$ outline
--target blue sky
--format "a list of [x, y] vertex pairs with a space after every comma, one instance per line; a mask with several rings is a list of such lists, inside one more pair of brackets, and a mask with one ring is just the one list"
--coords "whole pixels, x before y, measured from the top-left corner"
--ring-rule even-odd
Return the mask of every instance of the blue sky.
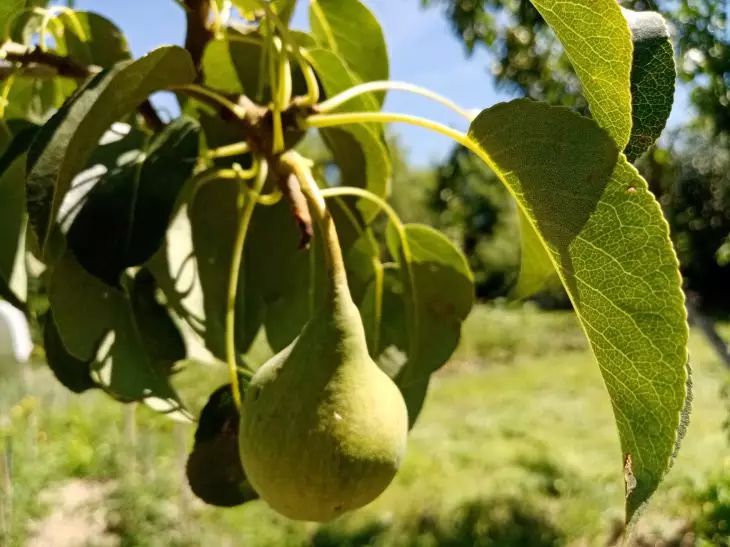
[[[465, 108], [485, 108], [501, 100], [510, 99], [508, 95], [495, 89], [488, 72], [490, 64], [489, 55], [483, 48], [469, 58], [465, 58], [463, 46], [453, 35], [444, 16], [439, 9], [421, 10], [419, 0], [364, 0], [382, 23], [389, 49], [391, 65], [391, 79], [407, 81], [427, 87], [450, 98]], [[183, 44], [185, 24], [183, 10], [170, 0], [76, 0], [76, 9], [96, 11], [113, 20], [126, 34], [136, 57], [162, 44]], [[393, 127], [408, 152], [410, 161], [419, 166], [433, 164], [445, 156], [451, 148], [451, 140], [419, 128], [399, 125]], [[466, 128], [460, 119], [442, 107], [412, 94], [394, 92], [389, 95], [384, 109], [429, 117], [458, 128]], [[294, 27], [307, 29], [307, 0], [300, 0], [293, 22]], [[677, 123], [687, 107], [687, 92], [680, 92], [670, 123]]]

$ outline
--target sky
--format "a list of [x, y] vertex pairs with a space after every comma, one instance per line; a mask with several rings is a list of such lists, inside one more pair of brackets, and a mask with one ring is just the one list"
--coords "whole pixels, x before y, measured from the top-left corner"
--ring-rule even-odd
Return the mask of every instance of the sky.
[[[419, 0], [364, 0], [381, 22], [389, 49], [391, 79], [405, 81], [426, 87], [451, 99], [466, 109], [482, 109], [512, 97], [495, 87], [489, 74], [490, 56], [482, 47], [467, 59], [461, 42], [453, 35], [446, 19], [439, 8], [421, 9]], [[114, 21], [126, 33], [134, 56], [139, 56], [160, 45], [183, 43], [185, 28], [184, 11], [172, 0], [76, 0], [75, 9], [95, 11]], [[450, 139], [420, 128], [396, 124], [393, 128], [413, 165], [423, 167], [435, 164], [449, 153], [452, 146]], [[443, 107], [419, 96], [402, 92], [390, 92], [387, 98], [384, 110], [424, 116], [460, 129], [466, 129], [464, 121]], [[678, 123], [688, 105], [687, 90], [680, 90], [669, 125]], [[300, 0], [291, 26], [302, 29], [307, 29], [307, 0]]]

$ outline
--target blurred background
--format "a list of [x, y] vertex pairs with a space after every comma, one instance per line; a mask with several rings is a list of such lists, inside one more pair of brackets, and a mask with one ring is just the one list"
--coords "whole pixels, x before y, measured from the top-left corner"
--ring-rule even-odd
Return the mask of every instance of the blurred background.
[[[618, 542], [623, 506], [620, 453], [610, 404], [598, 370], [564, 293], [556, 284], [526, 303], [509, 298], [519, 266], [519, 232], [513, 204], [499, 182], [478, 160], [445, 139], [414, 128], [393, 127], [390, 131], [394, 167], [393, 203], [406, 221], [425, 222], [441, 229], [462, 247], [475, 273], [479, 303], [465, 324], [461, 347], [432, 384], [425, 409], [413, 431], [405, 466], [387, 492], [366, 509], [324, 526], [288, 522], [256, 501], [235, 509], [208, 508], [190, 494], [183, 471], [195, 428], [189, 424], [175, 423], [142, 406], [120, 405], [96, 392], [73, 396], [55, 381], [37, 350], [26, 365], [18, 365], [0, 324], [0, 545], [343, 545], [606, 545]], [[642, 0], [621, 2], [626, 8], [659, 10], [670, 22], [678, 68], [676, 102], [663, 138], [636, 163], [663, 207], [681, 263], [692, 324], [690, 351], [695, 391], [691, 424], [675, 465], [639, 523], [634, 540], [637, 545], [730, 545], [730, 187], [730, 33], [726, 0]], [[468, 108], [482, 108], [504, 99], [524, 96], [586, 110], [576, 78], [559, 45], [528, 0], [372, 0], [367, 2], [382, 22], [391, 54], [391, 77], [429, 87]], [[67, 4], [106, 15], [124, 30], [136, 56], [162, 43], [183, 43], [184, 13], [173, 0], [78, 0]], [[209, 392], [226, 381], [223, 367], [195, 366], [177, 375], [176, 384], [197, 414]], [[459, 121], [429, 103], [391, 92], [385, 109], [427, 116], [458, 127]], [[169, 117], [176, 115], [175, 102], [162, 94], [154, 102]], [[293, 26], [306, 28], [306, 2], [300, 1]], [[328, 161], [319, 142], [307, 142], [312, 155]]]

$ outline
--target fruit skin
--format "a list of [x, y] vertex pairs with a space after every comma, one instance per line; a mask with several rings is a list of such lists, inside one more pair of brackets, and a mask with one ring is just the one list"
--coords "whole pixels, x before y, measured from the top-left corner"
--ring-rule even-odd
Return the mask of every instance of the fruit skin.
[[239, 438], [239, 446], [244, 470], [255, 490], [272, 508], [291, 519], [325, 522], [368, 503], [377, 497], [391, 482], [404, 456], [408, 426], [407, 409], [398, 388], [369, 356], [361, 317], [351, 298], [345, 282], [335, 286], [328, 304], [312, 318], [295, 341], [259, 368], [245, 394]]

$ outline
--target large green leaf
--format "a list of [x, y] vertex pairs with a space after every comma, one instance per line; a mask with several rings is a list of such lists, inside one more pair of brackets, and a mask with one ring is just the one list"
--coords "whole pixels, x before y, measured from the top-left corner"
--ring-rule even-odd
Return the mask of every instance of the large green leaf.
[[[364, 124], [325, 129], [320, 130], [324, 141], [333, 154], [333, 158], [340, 170], [340, 184], [365, 188], [381, 197], [386, 197], [390, 192], [391, 167], [390, 158], [380, 127]], [[335, 54], [327, 50], [319, 48], [309, 52], [313, 66], [319, 77], [327, 95], [332, 96], [349, 88], [357, 83], [349, 73], [342, 60]], [[378, 111], [379, 106], [374, 96], [365, 95], [348, 102], [347, 108], [359, 111]], [[378, 207], [368, 202], [360, 201], [357, 206], [367, 222], [378, 213]]]
[[[381, 27], [376, 18], [365, 5], [358, 0], [311, 0], [309, 16], [312, 34], [320, 45], [339, 56], [346, 64], [352, 75], [361, 82], [388, 79], [389, 67], [387, 48]], [[381, 94], [379, 102], [381, 105], [383, 98]]]
[[676, 73], [675, 69], [673, 48], [669, 38], [669, 32], [662, 16], [655, 12], [638, 12], [622, 9], [631, 30], [634, 45], [631, 78], [632, 112], [633, 125], [630, 139], [625, 150], [626, 157], [632, 161], [641, 155], [654, 143], [661, 133], [670, 114], [673, 102]]
[[170, 124], [154, 138], [146, 151], [130, 150], [125, 155], [133, 154], [132, 159], [126, 162], [117, 161], [117, 165], [99, 177], [99, 181], [88, 193], [83, 206], [75, 218], [67, 234], [68, 244], [81, 265], [91, 273], [110, 284], [118, 284], [121, 273], [128, 267], [140, 265], [149, 259], [161, 245], [179, 195], [186, 181], [191, 176], [198, 152], [198, 122], [182, 116]]
[[27, 278], [25, 266], [25, 236], [27, 220], [25, 209], [25, 154], [37, 129], [31, 125], [20, 125], [13, 139], [0, 158], [0, 295], [18, 307], [26, 299], [27, 285]]
[[158, 285], [151, 272], [145, 268], [141, 268], [135, 275], [129, 287], [129, 301], [139, 334], [146, 352], [155, 363], [171, 365], [186, 358], [186, 349], [185, 342], [177, 326], [171, 317], [166, 307], [158, 302], [156, 296]]
[[[227, 93], [244, 94], [264, 104], [272, 99], [267, 70], [262, 70], [261, 64], [265, 59], [265, 40], [259, 33], [251, 32], [246, 34], [230, 29], [227, 34], [208, 43], [204, 52], [202, 68], [205, 78], [205, 83], [211, 87]], [[300, 68], [296, 63], [292, 68], [292, 90], [295, 95], [306, 94], [306, 84]], [[297, 32], [297, 36], [306, 41], [306, 35]]]
[[[150, 352], [147, 343], [150, 338], [160, 338], [160, 326], [156, 321], [142, 320], [138, 315], [150, 307], [133, 306], [125, 292], [108, 285], [86, 272], [69, 253], [65, 253], [53, 267], [49, 289], [49, 299], [54, 320], [61, 340], [69, 355], [83, 362], [92, 362], [91, 375], [95, 383], [120, 400], [127, 401], [140, 400], [165, 413], [181, 417], [187, 416], [178, 397], [169, 383], [170, 363], [156, 359]], [[139, 325], [146, 325], [147, 332], [143, 338]]]
[[273, 207], [257, 207], [252, 218], [246, 250], [247, 269], [245, 273], [249, 294], [260, 295], [265, 305], [264, 325], [269, 344], [274, 351], [279, 351], [291, 343], [311, 317], [324, 297], [326, 278], [324, 271], [325, 262], [321, 240], [315, 237], [306, 250], [300, 247], [301, 234], [288, 203], [283, 200]]
[[46, 316], [43, 333], [43, 343], [47, 364], [60, 383], [76, 394], [97, 387], [91, 376], [90, 367], [90, 360], [81, 360], [70, 354], [66, 349], [59, 334], [58, 329], [53, 318], [53, 314], [49, 312]]
[[124, 61], [90, 79], [43, 127], [30, 150], [28, 161], [27, 197], [30, 221], [45, 252], [50, 232], [62, 201], [69, 188], [74, 175], [82, 169], [99, 139], [108, 127], [131, 111], [153, 92], [179, 85], [193, 82], [195, 71], [189, 55], [184, 49], [174, 46], [160, 47], [135, 61]]
[[[462, 323], [471, 309], [474, 299], [474, 280], [465, 257], [446, 236], [427, 226], [415, 224], [406, 224], [404, 230], [408, 252], [405, 252], [395, 229], [390, 224], [387, 235], [389, 252], [399, 263], [403, 289], [400, 301], [406, 313], [394, 313], [385, 309], [382, 316], [383, 328], [391, 332], [390, 337], [386, 332], [381, 337], [383, 343], [395, 343], [406, 356], [406, 360], [395, 376], [395, 381], [406, 397], [411, 424], [415, 421], [424, 397], [429, 376], [446, 363], [459, 343]], [[407, 333], [407, 339], [398, 342], [398, 334]], [[404, 318], [406, 326], [397, 326]]]
[[[241, 210], [244, 204], [243, 182], [234, 180], [215, 180], [199, 187], [190, 202], [188, 211], [199, 278], [203, 293], [205, 320], [205, 342], [209, 350], [221, 359], [225, 359], [225, 319], [228, 296], [229, 274]], [[246, 276], [248, 261], [244, 260], [237, 291], [236, 312], [236, 346], [240, 353], [245, 352], [253, 341], [262, 323], [263, 306], [261, 295], [247, 289]], [[257, 259], [256, 268], [262, 268]], [[275, 227], [271, 225], [270, 230], [275, 231]]]
[[60, 77], [38, 78], [26, 76], [21, 69], [10, 85], [7, 99], [8, 101], [4, 116], [11, 118], [25, 119], [33, 123], [40, 124], [45, 123], [49, 117], [72, 93], [76, 87], [76, 82], [72, 79]]
[[122, 32], [110, 21], [97, 13], [82, 11], [75, 11], [72, 15], [66, 12], [59, 15], [59, 19], [64, 24], [63, 40], [57, 40], [57, 50], [60, 54], [64, 54], [83, 64], [100, 66], [106, 68], [120, 61], [131, 58], [128, 44]]
[[600, 126], [607, 130], [622, 150], [628, 142], [632, 126], [630, 80], [632, 60], [632, 47], [631, 34], [620, 7], [616, 0], [575, 0], [568, 2], [561, 0], [530, 0], [553, 30], [562, 44], [582, 84], [583, 92], [590, 107], [593, 117]]
[[153, 275], [169, 309], [188, 324], [194, 333], [202, 339], [205, 338], [206, 324], [202, 290], [197, 260], [193, 249], [192, 230], [187, 212], [187, 207], [183, 205], [170, 223], [164, 243], [155, 255], [145, 264]]
[[417, 313], [417, 319], [410, 317], [409, 332], [410, 339], [408, 361], [398, 375], [399, 381], [404, 385], [427, 376], [442, 366], [454, 351], [459, 340], [461, 324], [471, 309], [474, 299], [474, 282], [467, 260], [458, 248], [443, 234], [428, 226], [416, 224], [405, 224], [404, 229], [409, 252], [406, 256], [391, 224], [388, 235], [389, 252], [398, 260], [405, 275], [412, 276], [405, 285], [407, 306]]
[[509, 188], [546, 246], [567, 290], [599, 364], [613, 406], [627, 470], [627, 521], [650, 496], [668, 469], [681, 434], [682, 418], [687, 398], [688, 329], [677, 259], [670, 243], [667, 224], [645, 181], [619, 152], [613, 139], [593, 122], [565, 109], [519, 99], [485, 110], [473, 121], [469, 132], [472, 148]]

